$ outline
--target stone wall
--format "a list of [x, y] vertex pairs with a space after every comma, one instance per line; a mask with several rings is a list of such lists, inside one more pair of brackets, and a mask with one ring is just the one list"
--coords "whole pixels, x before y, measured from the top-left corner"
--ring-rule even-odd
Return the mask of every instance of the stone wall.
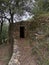
[[13, 34], [14, 38], [20, 38], [20, 27], [24, 27], [25, 28], [24, 31], [25, 37], [26, 39], [29, 35], [29, 32], [28, 27], [29, 23], [27, 22], [18, 22], [14, 24], [14, 34], [13, 32], [14, 36]]
[[24, 30], [25, 36], [25, 38], [29, 39], [27, 38], [32, 38], [36, 29], [37, 25], [37, 23], [32, 21], [20, 21], [22, 22], [18, 22], [14, 23], [14, 24], [13, 28], [14, 26], [13, 33], [14, 38], [16, 38], [16, 39], [20, 38], [20, 27], [22, 27], [22, 26], [26, 29]]

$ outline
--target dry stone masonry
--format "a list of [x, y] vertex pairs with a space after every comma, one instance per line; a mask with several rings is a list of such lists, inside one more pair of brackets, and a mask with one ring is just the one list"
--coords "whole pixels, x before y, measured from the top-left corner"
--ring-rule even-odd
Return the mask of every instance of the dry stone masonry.
[[20, 52], [18, 47], [16, 43], [17, 43], [15, 39], [15, 41], [13, 49], [13, 54], [10, 61], [9, 61], [8, 65], [20, 65], [19, 58], [20, 56]]

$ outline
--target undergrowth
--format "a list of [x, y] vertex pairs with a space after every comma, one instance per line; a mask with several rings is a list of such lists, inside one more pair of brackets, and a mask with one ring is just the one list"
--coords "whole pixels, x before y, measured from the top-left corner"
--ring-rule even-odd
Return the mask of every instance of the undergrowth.
[[[34, 40], [35, 42], [32, 47], [32, 54], [34, 55], [36, 63], [38, 64], [36, 65], [49, 65], [49, 35], [47, 36], [46, 36], [42, 39], [36, 39]], [[44, 34], [49, 34], [49, 24], [47, 25], [42, 27], [41, 30], [43, 30]], [[47, 27], [44, 29], [42, 28]]]
[[4, 24], [2, 28], [1, 39], [2, 37], [2, 43], [5, 43], [7, 41], [8, 35], [8, 24], [4, 23]]

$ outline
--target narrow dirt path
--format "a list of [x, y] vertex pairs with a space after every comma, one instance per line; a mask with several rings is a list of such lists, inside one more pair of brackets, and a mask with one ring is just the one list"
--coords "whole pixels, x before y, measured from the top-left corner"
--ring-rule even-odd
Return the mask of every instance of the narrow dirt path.
[[18, 46], [19, 46], [19, 50], [21, 53], [20, 60], [19, 58], [20, 64], [21, 65], [36, 65], [35, 60], [34, 62], [34, 57], [32, 55], [32, 47], [31, 49], [29, 40], [21, 39], [19, 40], [17, 40]]
[[31, 49], [30, 44], [28, 40], [22, 39], [18, 39], [20, 40], [15, 40], [14, 49], [12, 57], [8, 65], [36, 65], [36, 64], [32, 55], [31, 56], [32, 52], [32, 47]]

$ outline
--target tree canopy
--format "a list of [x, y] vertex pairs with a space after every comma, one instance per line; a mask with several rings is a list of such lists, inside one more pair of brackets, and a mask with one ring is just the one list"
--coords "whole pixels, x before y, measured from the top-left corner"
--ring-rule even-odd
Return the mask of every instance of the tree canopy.
[[33, 14], [37, 15], [40, 14], [49, 12], [49, 0], [35, 0], [33, 11]]
[[[33, 1], [31, 0], [0, 0], [0, 14], [2, 12], [3, 13], [5, 17], [4, 18], [8, 19], [8, 17], [8, 15], [10, 20], [14, 21], [12, 20], [13, 19], [14, 19], [14, 15], [17, 14], [18, 17], [19, 15], [19, 17], [25, 14], [23, 13], [26, 11], [30, 13], [31, 13], [31, 10], [33, 6]], [[13, 18], [12, 19], [11, 20], [11, 17]], [[0, 17], [1, 19], [1, 15]]]

